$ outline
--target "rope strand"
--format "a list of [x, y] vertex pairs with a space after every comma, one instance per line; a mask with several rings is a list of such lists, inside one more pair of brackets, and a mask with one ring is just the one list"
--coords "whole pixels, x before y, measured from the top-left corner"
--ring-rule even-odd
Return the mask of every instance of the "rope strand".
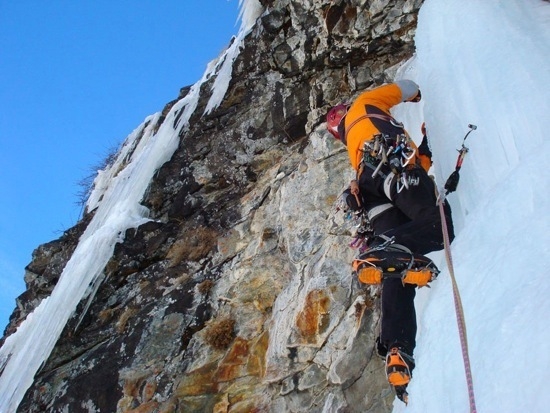
[[444, 200], [443, 198], [438, 201], [441, 218], [444, 246], [446, 259], [452, 283], [455, 309], [462, 351], [462, 355], [464, 364], [469, 398], [470, 409], [470, 413], [477, 413], [475, 399], [473, 381], [469, 357], [467, 335], [465, 317], [458, 287], [454, 273], [454, 269], [452, 261], [448, 228], [443, 205]]

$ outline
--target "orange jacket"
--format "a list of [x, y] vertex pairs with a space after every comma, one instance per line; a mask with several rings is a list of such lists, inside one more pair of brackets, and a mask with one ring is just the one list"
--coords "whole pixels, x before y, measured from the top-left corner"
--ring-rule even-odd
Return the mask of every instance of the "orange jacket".
[[[356, 171], [359, 169], [363, 154], [362, 150], [365, 142], [372, 139], [374, 135], [381, 133], [395, 134], [402, 133], [408, 136], [405, 130], [397, 127], [384, 120], [366, 117], [367, 114], [378, 114], [384, 116], [391, 116], [389, 111], [391, 107], [415, 97], [419, 91], [418, 87], [413, 81], [403, 80], [395, 83], [388, 84], [366, 91], [359, 95], [349, 108], [345, 118], [345, 139], [351, 164]], [[411, 164], [416, 162], [421, 164], [424, 169], [428, 170], [432, 161], [424, 155], [417, 155], [415, 159], [411, 159]], [[418, 148], [411, 139], [409, 146], [414, 149]]]

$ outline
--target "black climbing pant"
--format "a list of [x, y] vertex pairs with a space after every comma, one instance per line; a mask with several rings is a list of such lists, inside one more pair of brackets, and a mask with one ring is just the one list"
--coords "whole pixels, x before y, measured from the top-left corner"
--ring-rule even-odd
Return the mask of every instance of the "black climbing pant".
[[[386, 210], [372, 220], [372, 225], [376, 235], [382, 234], [394, 238], [396, 243], [406, 246], [414, 253], [424, 254], [443, 249], [443, 240], [439, 207], [437, 203], [435, 185], [433, 181], [422, 168], [416, 166], [407, 170], [407, 174], [411, 177], [409, 187], [398, 189], [401, 184], [396, 177], [391, 178], [389, 169], [385, 167], [372, 178], [373, 169], [365, 167], [359, 179], [359, 186], [366, 210], [389, 202], [394, 206]], [[399, 344], [407, 354], [412, 356], [415, 344], [417, 326], [414, 303], [415, 287], [409, 284], [403, 284], [400, 279], [388, 278], [383, 281], [382, 290], [382, 313], [380, 342], [386, 347]], [[450, 205], [445, 202], [444, 208], [451, 241], [454, 237]], [[384, 191], [384, 181], [388, 188]]]

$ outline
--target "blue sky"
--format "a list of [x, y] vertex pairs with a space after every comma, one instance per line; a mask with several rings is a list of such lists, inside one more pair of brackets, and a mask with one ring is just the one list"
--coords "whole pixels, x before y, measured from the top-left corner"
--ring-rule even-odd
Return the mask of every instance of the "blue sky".
[[79, 181], [90, 175], [112, 149], [116, 147], [149, 115], [161, 110], [166, 103], [177, 97], [181, 87], [195, 83], [202, 76], [208, 62], [216, 58], [238, 31], [239, 0], [84, 0], [78, 1], [0, 0], [0, 160], [1, 166], [0, 195], [0, 330], [5, 327], [15, 306], [15, 298], [24, 291], [24, 268], [31, 260], [32, 251], [41, 244], [54, 240], [78, 221], [82, 210], [78, 203]]

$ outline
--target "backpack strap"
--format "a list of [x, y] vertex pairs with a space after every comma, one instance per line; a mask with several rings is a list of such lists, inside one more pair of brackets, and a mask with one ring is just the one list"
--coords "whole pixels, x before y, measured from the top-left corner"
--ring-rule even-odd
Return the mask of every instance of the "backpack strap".
[[352, 128], [358, 123], [363, 120], [369, 118], [377, 119], [389, 122], [394, 126], [403, 128], [403, 125], [392, 117], [388, 115], [378, 114], [371, 114], [367, 113], [367, 114], [361, 116], [352, 122], [345, 130], [345, 135], [347, 135]]

